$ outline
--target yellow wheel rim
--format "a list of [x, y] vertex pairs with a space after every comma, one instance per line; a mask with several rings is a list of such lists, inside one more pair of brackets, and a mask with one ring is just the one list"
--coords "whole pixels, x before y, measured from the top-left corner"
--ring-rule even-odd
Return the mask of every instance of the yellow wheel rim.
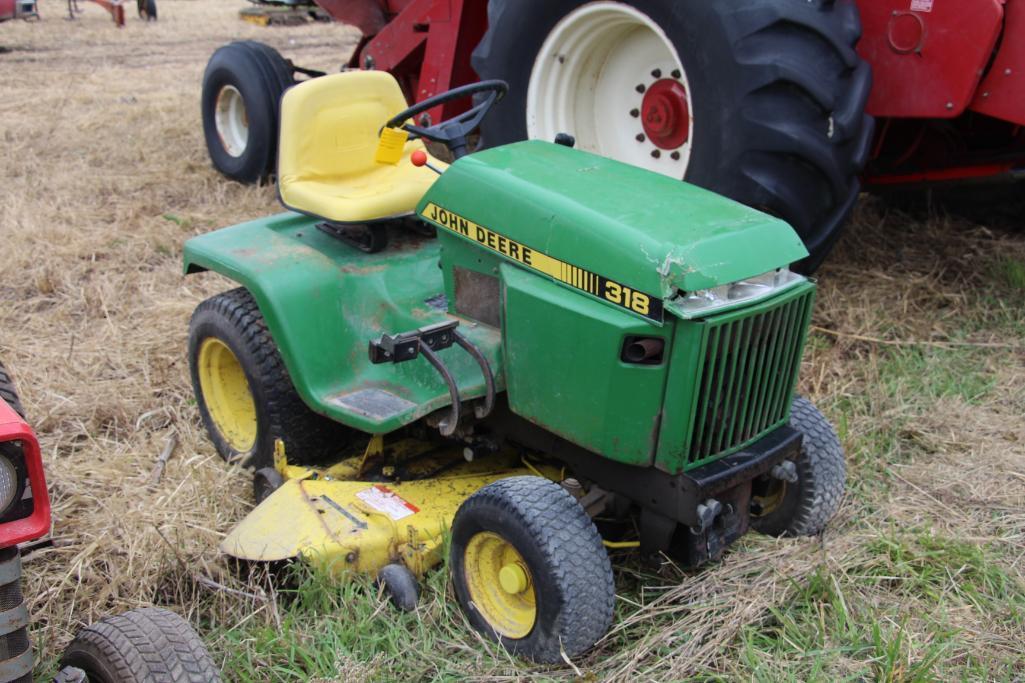
[[255, 446], [257, 435], [257, 422], [255, 402], [243, 369], [237, 357], [225, 343], [216, 338], [207, 338], [200, 345], [198, 360], [198, 372], [203, 401], [216, 428], [226, 443], [234, 450], [245, 454]]
[[752, 497], [753, 501], [760, 505], [761, 511], [754, 517], [762, 517], [770, 513], [775, 510], [785, 497], [787, 489], [787, 482], [780, 480], [774, 480], [765, 495]]
[[536, 620], [536, 605], [533, 581], [526, 563], [516, 549], [502, 537], [492, 532], [479, 532], [471, 538], [464, 552], [464, 570], [469, 596], [478, 612], [498, 634], [511, 639], [522, 639], [530, 633]]

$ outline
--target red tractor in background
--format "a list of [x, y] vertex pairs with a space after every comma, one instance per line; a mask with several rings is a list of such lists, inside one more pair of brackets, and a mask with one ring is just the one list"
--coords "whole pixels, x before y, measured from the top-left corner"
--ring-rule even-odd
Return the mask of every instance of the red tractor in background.
[[[417, 101], [477, 79], [502, 79], [510, 84], [510, 93], [485, 122], [480, 145], [492, 146], [530, 137], [553, 139], [557, 133], [573, 134], [579, 147], [695, 183], [787, 220], [803, 238], [811, 254], [803, 267], [813, 271], [831, 249], [863, 186], [868, 190], [947, 182], [1009, 182], [1025, 177], [1025, 0], [387, 0], [314, 0], [336, 20], [359, 28], [363, 36], [346, 67], [391, 71], [404, 86], [408, 99]], [[274, 173], [279, 98], [298, 76], [315, 77], [321, 73], [295, 66], [267, 45], [246, 40], [221, 47], [210, 60], [204, 79], [202, 105], [205, 136], [215, 168], [241, 182], [256, 182]], [[424, 115], [434, 122], [460, 112], [444, 106]], [[313, 0], [279, 0], [289, 4], [309, 4]]]
[[[10, 375], [0, 363], [0, 683], [32, 683], [34, 658], [29, 639], [30, 617], [21, 587], [21, 544], [41, 539], [50, 532], [51, 510], [39, 444], [33, 431], [26, 422], [22, 405]], [[203, 643], [187, 622], [175, 613], [162, 608], [146, 607], [105, 618], [80, 630], [61, 658], [61, 670], [54, 679], [55, 683], [140, 683], [217, 682], [219, 675]]]
[[26, 19], [31, 18], [38, 18], [37, 0], [0, 0], [0, 22], [20, 18]]

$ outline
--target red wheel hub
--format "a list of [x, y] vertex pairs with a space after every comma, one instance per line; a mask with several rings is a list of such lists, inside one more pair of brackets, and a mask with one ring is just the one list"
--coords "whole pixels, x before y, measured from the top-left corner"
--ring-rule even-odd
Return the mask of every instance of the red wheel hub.
[[657, 81], [646, 90], [641, 107], [641, 118], [645, 134], [651, 142], [661, 149], [671, 150], [679, 148], [689, 140], [690, 115], [686, 91], [682, 83], [673, 79], [664, 78]]

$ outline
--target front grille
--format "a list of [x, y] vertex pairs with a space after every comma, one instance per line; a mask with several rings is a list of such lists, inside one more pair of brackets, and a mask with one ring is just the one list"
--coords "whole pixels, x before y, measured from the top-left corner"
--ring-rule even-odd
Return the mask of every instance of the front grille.
[[709, 460], [741, 447], [780, 423], [787, 416], [801, 357], [805, 332], [810, 320], [814, 289], [809, 288], [801, 294], [784, 298], [775, 304], [748, 315], [728, 314], [708, 322], [705, 334], [705, 352], [701, 370], [700, 385], [688, 458], [691, 464]]

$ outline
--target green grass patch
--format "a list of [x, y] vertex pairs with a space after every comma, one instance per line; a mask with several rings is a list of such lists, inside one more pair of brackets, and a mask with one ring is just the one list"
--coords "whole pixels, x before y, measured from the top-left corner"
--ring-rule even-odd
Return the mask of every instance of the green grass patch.
[[996, 282], [1003, 287], [1021, 292], [1025, 290], [1025, 262], [1009, 257], [999, 257], [993, 263], [991, 267], [991, 275]]
[[755, 681], [834, 679], [838, 680], [923, 681], [986, 679], [1000, 680], [1012, 675], [1015, 663], [980, 659], [952, 616], [970, 610], [978, 623], [1001, 624], [1011, 632], [1025, 625], [1025, 592], [1019, 582], [1008, 574], [984, 547], [920, 531], [882, 534], [867, 545], [869, 561], [836, 572], [821, 566], [806, 582], [795, 586], [793, 597], [785, 606], [773, 609], [767, 623], [745, 627], [738, 646], [742, 665]]
[[883, 351], [879, 367], [879, 379], [889, 397], [903, 403], [926, 407], [936, 399], [952, 397], [959, 397], [970, 405], [979, 405], [988, 395], [996, 383], [996, 379], [987, 367], [985, 353], [979, 350], [961, 348], [955, 349], [917, 346], [913, 347], [897, 347]]

